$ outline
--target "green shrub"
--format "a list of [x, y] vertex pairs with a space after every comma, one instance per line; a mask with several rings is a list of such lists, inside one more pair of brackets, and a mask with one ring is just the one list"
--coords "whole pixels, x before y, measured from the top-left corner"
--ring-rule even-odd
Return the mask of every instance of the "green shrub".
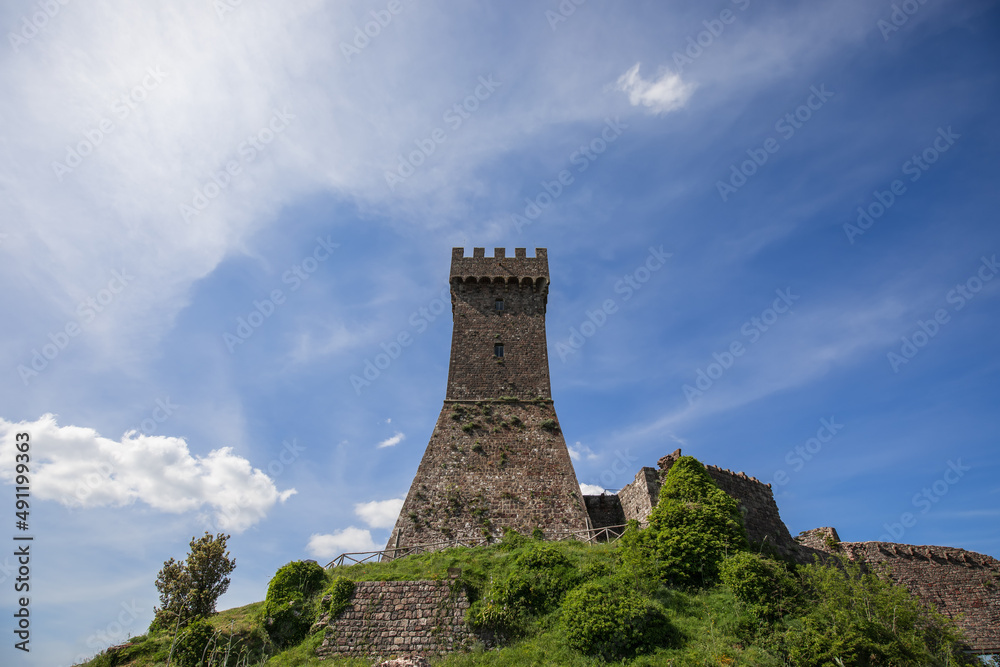
[[[578, 583], [579, 576], [573, 564], [556, 545], [549, 543], [528, 543], [532, 545], [514, 558], [513, 566], [491, 578], [481, 598], [473, 602], [467, 614], [467, 620], [475, 628], [489, 631], [501, 637], [518, 635], [523, 631], [528, 618], [553, 610], [567, 592]], [[506, 533], [504, 539], [517, 540]]]
[[328, 609], [331, 620], [336, 618], [350, 605], [350, 601], [355, 589], [355, 582], [345, 577], [340, 576], [335, 578], [327, 590], [324, 595], [329, 594], [331, 598]]
[[269, 584], [263, 611], [265, 629], [274, 644], [280, 647], [297, 643], [305, 637], [316, 616], [316, 609], [309, 603], [309, 599], [322, 585], [324, 578], [324, 568], [313, 562], [297, 561], [288, 564], [279, 569]]
[[693, 457], [683, 456], [672, 466], [664, 481], [657, 504], [650, 514], [647, 529], [626, 531], [621, 543], [621, 557], [626, 569], [646, 575], [650, 569], [662, 582], [681, 587], [708, 586], [718, 582], [719, 566], [725, 557], [747, 548], [747, 540], [737, 502], [717, 487], [702, 465]]
[[558, 426], [557, 422], [553, 419], [546, 419], [540, 423], [540, 428], [553, 432], [557, 430]]
[[785, 568], [782, 564], [749, 552], [740, 552], [722, 561], [720, 569], [720, 578], [732, 591], [739, 604], [741, 620], [741, 633], [746, 638], [752, 638], [758, 631], [775, 622], [792, 609], [800, 589], [797, 581]]
[[561, 621], [567, 641], [571, 647], [589, 655], [599, 655], [606, 660], [617, 660], [630, 657], [670, 643], [674, 636], [675, 632], [663, 610], [658, 604], [607, 579], [601, 579], [585, 583], [568, 593], [562, 606]]
[[192, 623], [179, 633], [173, 652], [173, 661], [180, 667], [206, 667], [213, 664], [213, 659], [216, 647], [215, 632], [211, 625], [203, 618]]
[[871, 572], [863, 572], [858, 564], [841, 557], [839, 566], [817, 564], [799, 568], [805, 595], [804, 614], [792, 620], [772, 639], [776, 649], [792, 664], [810, 667], [833, 664], [838, 660], [850, 665], [905, 665], [920, 666], [977, 664], [962, 654], [962, 636], [951, 621], [926, 607], [906, 590]]
[[511, 528], [505, 528], [501, 541], [497, 544], [497, 548], [502, 551], [513, 551], [521, 548], [530, 543], [530, 539]]

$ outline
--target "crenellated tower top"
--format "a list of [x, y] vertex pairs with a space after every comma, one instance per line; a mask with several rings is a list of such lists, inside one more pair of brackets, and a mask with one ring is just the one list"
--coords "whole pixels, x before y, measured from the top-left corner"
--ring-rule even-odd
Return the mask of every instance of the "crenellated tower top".
[[539, 286], [548, 286], [549, 274], [546, 248], [535, 248], [535, 257], [527, 257], [526, 248], [515, 248], [513, 258], [507, 257], [505, 248], [494, 248], [494, 257], [485, 257], [485, 248], [474, 248], [472, 257], [466, 257], [464, 248], [458, 247], [452, 249], [452, 259], [450, 275], [450, 282], [514, 284], [523, 284]]

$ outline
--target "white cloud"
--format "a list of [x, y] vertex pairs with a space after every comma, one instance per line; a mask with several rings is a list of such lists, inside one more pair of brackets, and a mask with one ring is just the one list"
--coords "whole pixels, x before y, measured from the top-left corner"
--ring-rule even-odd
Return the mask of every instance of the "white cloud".
[[587, 460], [596, 460], [600, 457], [592, 451], [588, 446], [584, 445], [578, 440], [574, 445], [567, 445], [568, 450], [572, 460], [575, 461], [581, 461], [585, 456]]
[[293, 489], [279, 491], [271, 478], [241, 457], [234, 455], [230, 447], [219, 448], [202, 457], [191, 454], [184, 438], [126, 433], [120, 442], [102, 437], [92, 428], [57, 425], [55, 416], [47, 413], [33, 423], [13, 423], [0, 419], [0, 478], [13, 482], [15, 475], [15, 433], [27, 432], [38, 445], [32, 449], [33, 493], [39, 499], [56, 501], [68, 507], [90, 508], [129, 506], [140, 500], [157, 510], [172, 514], [207, 509], [219, 529], [240, 533], [265, 518], [270, 508], [297, 492]]
[[639, 74], [640, 63], [636, 63], [633, 67], [620, 76], [616, 83], [617, 89], [627, 93], [631, 106], [644, 106], [657, 113], [666, 113], [684, 107], [697, 85], [683, 82], [679, 74], [672, 73], [668, 70], [663, 72], [659, 79], [651, 81], [644, 80]]
[[370, 531], [352, 526], [331, 534], [314, 534], [310, 537], [307, 548], [309, 554], [318, 558], [333, 558], [342, 553], [375, 551], [380, 547], [373, 542]]
[[385, 448], [394, 446], [400, 443], [405, 439], [405, 435], [400, 432], [396, 432], [393, 436], [382, 441], [378, 443], [377, 448]]
[[374, 501], [356, 504], [354, 508], [355, 514], [361, 518], [372, 528], [393, 528], [404, 501], [403, 497], [380, 501]]
[[581, 483], [580, 485], [581, 493], [584, 495], [600, 495], [606, 492], [603, 487], [596, 485]]

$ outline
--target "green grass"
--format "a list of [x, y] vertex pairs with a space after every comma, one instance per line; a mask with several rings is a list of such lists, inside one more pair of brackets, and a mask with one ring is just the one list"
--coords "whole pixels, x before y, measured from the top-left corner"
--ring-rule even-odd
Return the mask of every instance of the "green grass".
[[[609, 664], [641, 666], [668, 665], [673, 667], [726, 666], [782, 667], [787, 664], [765, 641], [749, 640], [740, 630], [740, 606], [728, 587], [721, 585], [706, 589], [683, 591], [661, 586], [652, 591], [652, 599], [663, 608], [677, 635], [672, 644], [615, 664], [582, 654], [568, 645], [558, 606], [544, 614], [527, 614], [518, 639], [498, 648], [477, 644], [471, 652], [449, 655], [431, 662], [442, 667], [491, 666], [560, 665], [586, 667]], [[501, 580], [517, 570], [518, 557], [531, 552], [538, 542], [521, 536], [512, 536], [488, 547], [457, 548], [409, 557], [386, 563], [359, 564], [328, 571], [324, 591], [335, 576], [342, 576], [355, 581], [448, 579], [450, 567], [462, 571], [460, 581], [473, 600], [488, 593], [492, 582]], [[352, 659], [320, 660], [313, 654], [324, 634], [318, 631], [297, 645], [279, 653], [258, 641], [255, 650], [238, 661], [230, 660], [230, 667], [265, 665], [272, 667], [329, 666], [357, 667], [373, 664], [368, 660]], [[615, 545], [588, 545], [574, 541], [552, 543], [572, 565], [574, 581], [583, 581], [615, 572], [618, 567]], [[169, 633], [135, 638], [127, 661], [113, 661], [103, 654], [84, 664], [88, 667], [158, 667], [164, 664], [170, 641]], [[244, 639], [262, 636], [261, 602], [219, 612], [208, 621], [217, 631]], [[261, 647], [269, 655], [260, 656]]]

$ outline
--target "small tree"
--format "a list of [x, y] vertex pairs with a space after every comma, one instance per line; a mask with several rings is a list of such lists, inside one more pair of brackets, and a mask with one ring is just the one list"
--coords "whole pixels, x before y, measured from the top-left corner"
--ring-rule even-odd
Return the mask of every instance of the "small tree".
[[197, 618], [206, 617], [214, 613], [217, 601], [227, 590], [230, 582], [229, 575], [235, 567], [235, 561], [226, 550], [226, 543], [230, 536], [221, 533], [215, 536], [206, 532], [202, 538], [192, 537], [187, 561], [167, 560], [157, 576], [156, 587], [160, 594], [161, 607], [154, 609], [153, 627], [168, 628], [184, 627]]

